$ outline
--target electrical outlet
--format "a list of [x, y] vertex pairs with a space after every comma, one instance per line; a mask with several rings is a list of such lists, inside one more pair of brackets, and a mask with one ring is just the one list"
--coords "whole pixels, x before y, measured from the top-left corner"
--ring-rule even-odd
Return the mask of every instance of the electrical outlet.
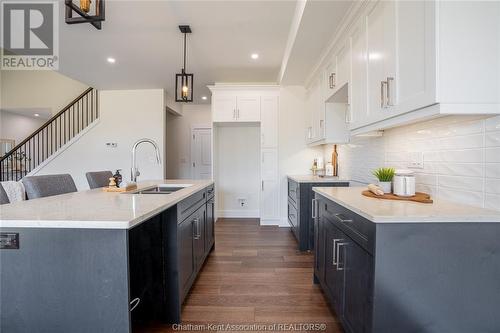
[[241, 207], [245, 207], [247, 204], [247, 199], [245, 198], [238, 198], [238, 205]]
[[417, 169], [423, 169], [424, 167], [423, 153], [421, 152], [410, 152], [409, 157], [409, 159], [408, 168]]
[[107, 142], [106, 145], [108, 148], [117, 148], [117, 143], [111, 142]]

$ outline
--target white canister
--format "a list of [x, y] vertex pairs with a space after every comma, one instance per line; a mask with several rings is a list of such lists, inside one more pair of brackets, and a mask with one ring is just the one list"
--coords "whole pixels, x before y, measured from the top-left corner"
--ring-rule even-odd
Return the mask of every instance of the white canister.
[[408, 197], [415, 195], [415, 176], [413, 170], [396, 170], [393, 180], [393, 192], [395, 195]]

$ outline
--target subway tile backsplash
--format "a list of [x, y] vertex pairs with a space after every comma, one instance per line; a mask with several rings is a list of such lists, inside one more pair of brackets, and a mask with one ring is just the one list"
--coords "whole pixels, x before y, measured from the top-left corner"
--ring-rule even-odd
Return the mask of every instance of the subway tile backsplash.
[[[489, 117], [465, 116], [451, 116], [387, 130], [382, 137], [354, 137], [350, 143], [339, 147], [340, 176], [363, 182], [375, 182], [372, 172], [376, 167], [389, 166], [397, 168], [408, 168], [412, 153], [423, 153], [424, 169], [413, 169], [416, 173], [417, 190], [427, 192], [435, 197], [487, 208], [500, 210], [500, 116]], [[331, 146], [325, 148], [326, 157], [330, 154]]]

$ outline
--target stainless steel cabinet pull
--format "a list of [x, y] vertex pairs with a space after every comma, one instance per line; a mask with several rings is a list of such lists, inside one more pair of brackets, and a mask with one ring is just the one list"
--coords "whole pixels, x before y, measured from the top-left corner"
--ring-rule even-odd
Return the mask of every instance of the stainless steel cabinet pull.
[[393, 93], [391, 93], [391, 83], [394, 82], [394, 78], [392, 77], [387, 77], [386, 86], [387, 84], [387, 106], [392, 106], [394, 105], [393, 100]]
[[312, 199], [312, 216], [313, 220], [315, 218], [317, 218], [316, 209], [316, 205], [317, 199]]
[[337, 251], [338, 247], [337, 246], [337, 242], [340, 242], [344, 240], [342, 239], [333, 239], [333, 256], [332, 265], [334, 266], [338, 265], [337, 256]]
[[331, 87], [332, 89], [335, 88], [336, 84], [336, 73], [332, 73], [331, 76]]
[[195, 228], [194, 232], [195, 231], [194, 239], [199, 239], [201, 235], [200, 234], [199, 222], [199, 218], [195, 218], [197, 219], [194, 219]]
[[386, 98], [385, 100], [386, 92], [385, 92], [387, 85], [387, 81], [381, 81], [381, 108], [385, 108], [386, 106]]
[[262, 180], [261, 183], [261, 188], [263, 192], [264, 190], [264, 180]]
[[236, 119], [236, 109], [233, 109], [233, 119]]
[[[337, 259], [337, 268], [335, 268], [339, 271], [341, 271], [345, 269], [345, 265], [343, 266], [340, 265], [343, 264], [340, 260], [340, 255]], [[349, 243], [342, 242], [338, 242], [336, 245], [336, 251], [338, 255], [339, 253], [340, 247], [348, 244]], [[345, 257], [344, 255], [344, 259], [345, 261]]]
[[130, 312], [131, 312], [138, 306], [140, 302], [140, 298], [134, 298], [130, 303]]
[[339, 221], [343, 223], [352, 223], [353, 221], [353, 220], [349, 218], [342, 214], [334, 214], [334, 217]]

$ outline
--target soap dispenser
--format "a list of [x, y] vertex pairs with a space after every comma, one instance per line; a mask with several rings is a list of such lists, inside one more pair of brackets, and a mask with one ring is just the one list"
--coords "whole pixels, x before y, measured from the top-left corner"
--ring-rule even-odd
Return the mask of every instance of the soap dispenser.
[[120, 173], [121, 169], [117, 169], [115, 174], [113, 176], [115, 180], [117, 188], [118, 186], [119, 188], [119, 186], [122, 181], [122, 175]]

